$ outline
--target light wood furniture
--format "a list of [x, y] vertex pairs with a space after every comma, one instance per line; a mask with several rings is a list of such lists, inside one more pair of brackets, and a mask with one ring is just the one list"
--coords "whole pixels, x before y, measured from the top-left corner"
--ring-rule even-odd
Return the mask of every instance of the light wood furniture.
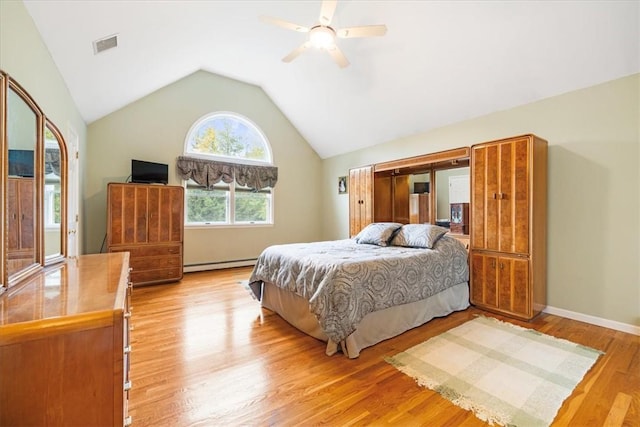
[[128, 410], [130, 351], [130, 288], [128, 280], [128, 253], [86, 255], [40, 272], [0, 297], [0, 425], [43, 426], [122, 426], [129, 424]]
[[[274, 312], [259, 309], [258, 305], [238, 283], [249, 278], [252, 268], [243, 267], [185, 274], [182, 284], [168, 291], [162, 286], [134, 288], [132, 299], [135, 310], [134, 350], [130, 412], [135, 426], [240, 425], [369, 425], [486, 427], [488, 423], [475, 417], [473, 413], [454, 405], [436, 392], [423, 387], [385, 361], [387, 357], [412, 347], [480, 315], [487, 315], [600, 350], [604, 353], [560, 409], [552, 426], [637, 426], [640, 397], [638, 386], [640, 382], [640, 340], [637, 336], [544, 313], [528, 322], [491, 314], [474, 307], [436, 319], [368, 349], [357, 359], [346, 361], [342, 355], [328, 357], [323, 353], [324, 343], [296, 331]], [[209, 325], [194, 333], [186, 325]], [[198, 300], [197, 310], [192, 306]]]
[[180, 186], [171, 186], [125, 183], [109, 183], [108, 188], [108, 201], [107, 248], [109, 252], [129, 251], [131, 255], [131, 279], [134, 285], [141, 285], [179, 281], [183, 276], [183, 269], [184, 189]]
[[373, 221], [373, 175], [371, 165], [359, 168], [349, 170], [349, 209], [350, 213], [349, 228], [349, 233], [351, 237], [355, 236], [367, 225]]
[[33, 209], [34, 201], [34, 179], [22, 177], [9, 177], [7, 180], [7, 220], [8, 224], [7, 231], [7, 247], [9, 260], [23, 260], [29, 264], [35, 262], [35, 238], [34, 234], [35, 222], [35, 213]]
[[[368, 224], [372, 222], [389, 222], [412, 223], [411, 212], [410, 175], [430, 173], [431, 188], [435, 190], [435, 171], [439, 170], [465, 167], [469, 165], [470, 147], [462, 147], [450, 150], [402, 159], [379, 163], [369, 166], [351, 169], [349, 173], [349, 235], [353, 237]], [[422, 218], [429, 217], [424, 222], [435, 223], [435, 191], [423, 195], [429, 198], [426, 214], [422, 214]], [[420, 202], [422, 207], [426, 202]]]
[[416, 223], [430, 223], [430, 194], [426, 193], [420, 194], [410, 194], [409, 203], [409, 223], [415, 224]]
[[532, 319], [546, 306], [546, 280], [547, 142], [533, 135], [524, 135], [511, 138], [474, 145], [471, 154], [471, 247], [470, 251], [471, 271], [471, 302], [478, 307], [523, 319]]

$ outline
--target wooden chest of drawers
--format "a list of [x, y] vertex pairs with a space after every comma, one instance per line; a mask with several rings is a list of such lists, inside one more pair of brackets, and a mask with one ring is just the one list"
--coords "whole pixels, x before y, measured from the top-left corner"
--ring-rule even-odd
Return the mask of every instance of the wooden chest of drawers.
[[158, 185], [110, 183], [108, 187], [108, 207], [107, 246], [109, 252], [122, 252], [126, 251], [130, 253], [131, 279], [134, 285], [152, 284], [179, 281], [183, 276], [183, 217], [184, 187]]
[[122, 426], [132, 423], [128, 413], [128, 397], [131, 386], [129, 371], [131, 351], [130, 338], [130, 289], [128, 277], [128, 253], [86, 255], [44, 271], [0, 296], [0, 425], [43, 426]]

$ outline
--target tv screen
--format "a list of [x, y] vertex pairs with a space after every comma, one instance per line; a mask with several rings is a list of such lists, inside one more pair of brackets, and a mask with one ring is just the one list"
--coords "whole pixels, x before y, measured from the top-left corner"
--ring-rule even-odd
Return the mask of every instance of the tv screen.
[[9, 176], [30, 177], [34, 177], [34, 151], [32, 150], [9, 149], [8, 152], [9, 171]]
[[414, 193], [429, 193], [429, 182], [415, 182], [414, 185]]
[[157, 163], [131, 159], [131, 182], [136, 183], [155, 183], [168, 184], [168, 165], [166, 164]]

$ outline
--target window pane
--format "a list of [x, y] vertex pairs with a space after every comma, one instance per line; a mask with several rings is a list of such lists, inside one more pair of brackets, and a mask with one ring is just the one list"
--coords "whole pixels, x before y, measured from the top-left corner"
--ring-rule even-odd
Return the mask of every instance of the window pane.
[[270, 156], [265, 138], [259, 130], [248, 120], [235, 115], [217, 113], [208, 116], [195, 125], [188, 135], [187, 151], [195, 153], [253, 160], [270, 162]]
[[229, 195], [229, 191], [225, 189], [220, 189], [208, 190], [200, 188], [187, 188], [186, 194], [187, 210], [187, 223], [203, 223], [216, 222], [223, 223], [227, 221], [227, 210]]
[[267, 222], [270, 209], [270, 201], [271, 197], [270, 193], [262, 192], [258, 192], [242, 191], [242, 189], [238, 188], [235, 194], [235, 222]]

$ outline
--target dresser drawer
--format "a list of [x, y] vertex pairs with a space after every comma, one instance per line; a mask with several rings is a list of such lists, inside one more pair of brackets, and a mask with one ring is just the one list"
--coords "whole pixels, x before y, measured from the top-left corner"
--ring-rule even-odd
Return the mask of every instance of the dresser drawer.
[[175, 267], [182, 267], [182, 257], [179, 255], [171, 255], [169, 256], [154, 256], [136, 257], [132, 257], [130, 264], [134, 271], [135, 272], [164, 268]]
[[170, 268], [164, 268], [149, 270], [137, 271], [134, 269], [131, 273], [132, 282], [136, 285], [160, 283], [180, 280], [183, 276], [183, 272], [182, 265], [178, 267]]
[[149, 245], [127, 246], [113, 246], [109, 248], [109, 252], [122, 252], [126, 251], [130, 252], [131, 259], [142, 257], [177, 255], [181, 256], [182, 252], [182, 244], [172, 244], [170, 245]]

